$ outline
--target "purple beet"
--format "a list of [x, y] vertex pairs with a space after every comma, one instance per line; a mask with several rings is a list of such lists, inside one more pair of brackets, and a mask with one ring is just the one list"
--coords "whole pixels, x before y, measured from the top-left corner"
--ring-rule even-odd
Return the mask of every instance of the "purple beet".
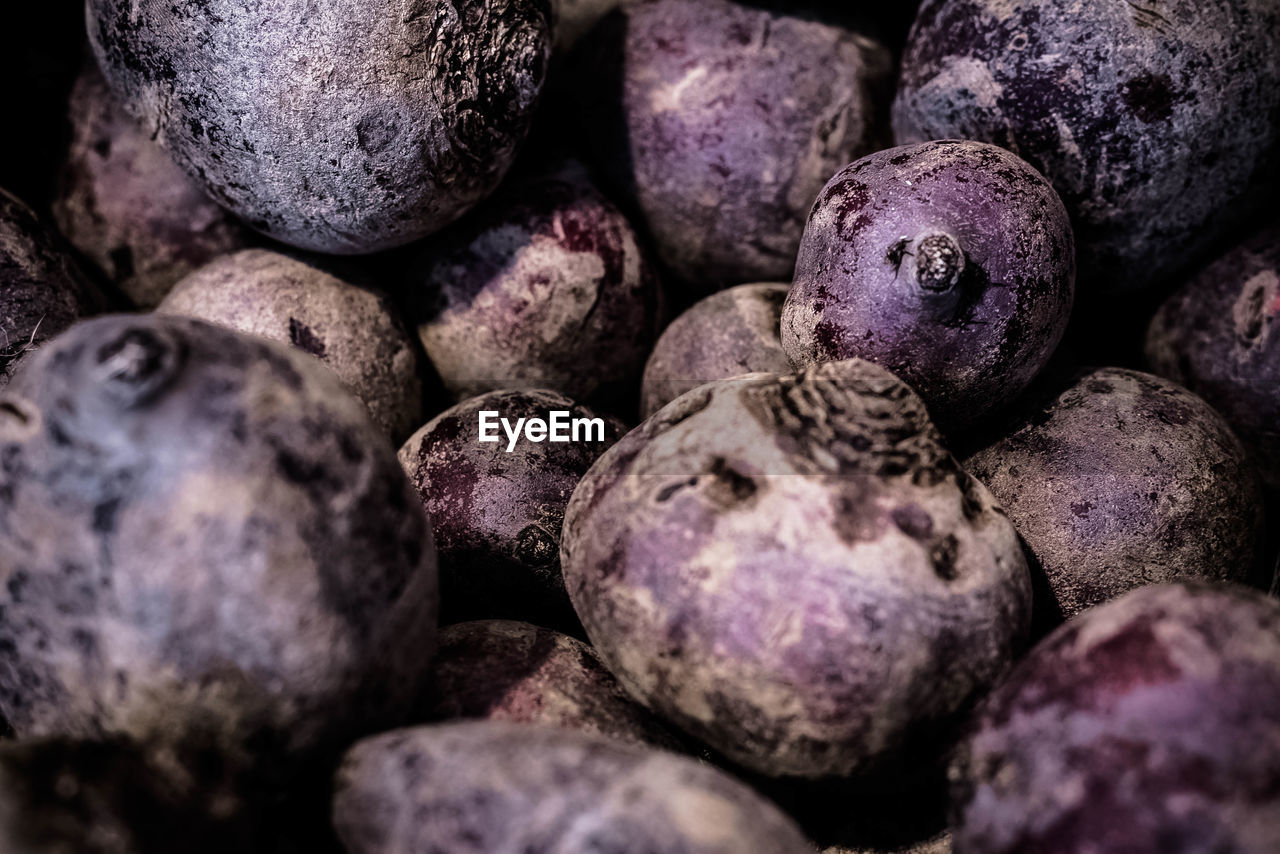
[[989, 854], [1199, 854], [1215, 852], [1280, 852], [1280, 604], [1262, 594], [1229, 586], [1173, 584], [1145, 588], [1079, 616], [1038, 645], [985, 704], [953, 769], [952, 825], [956, 851]]
[[1280, 311], [1280, 221], [1236, 246], [1199, 273], [1161, 307], [1147, 332], [1146, 357], [1154, 371], [1197, 392], [1222, 413], [1252, 452], [1266, 481], [1280, 488], [1280, 323], [1275, 322]]
[[1050, 359], [1066, 328], [1074, 293], [1074, 251], [1070, 222], [1059, 198], [1042, 176], [1019, 158], [993, 146], [974, 142], [942, 141], [881, 151], [847, 166], [828, 183], [813, 209], [802, 243], [793, 286], [782, 316], [782, 341], [787, 354], [798, 366], [858, 356], [883, 365], [912, 386], [925, 400], [935, 420], [945, 429], [966, 428], [1023, 390]]

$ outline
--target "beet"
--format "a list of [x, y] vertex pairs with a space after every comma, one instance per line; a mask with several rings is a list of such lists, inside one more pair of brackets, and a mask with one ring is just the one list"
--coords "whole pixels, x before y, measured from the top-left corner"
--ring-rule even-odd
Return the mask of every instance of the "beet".
[[603, 455], [576, 489], [565, 516], [561, 559], [570, 596], [593, 644], [626, 689], [656, 712], [742, 766], [765, 775], [811, 777], [880, 773], [909, 750], [925, 754], [971, 700], [1003, 673], [1023, 641], [1030, 618], [1031, 583], [1015, 533], [985, 488], [961, 471], [926, 415], [924, 404], [905, 384], [871, 363], [854, 360], [824, 365], [799, 375], [756, 375], [704, 385], [669, 404]]
[[1123, 369], [1107, 368], [1086, 372], [1054, 399], [1022, 416], [1014, 425], [964, 462], [968, 471], [988, 486], [1004, 507], [1048, 582], [1037, 608], [1049, 623], [1109, 600], [1139, 586], [1184, 578], [1246, 581], [1252, 577], [1258, 558], [1262, 503], [1257, 477], [1238, 439], [1212, 407], [1186, 390], [1153, 376]]
[[423, 408], [422, 368], [416, 343], [386, 295], [350, 283], [305, 260], [259, 248], [221, 257], [181, 280], [157, 308], [158, 313], [193, 317], [290, 345], [318, 358], [337, 374], [347, 388], [365, 403], [374, 419], [395, 444], [403, 441], [421, 424]]
[[220, 203], [269, 236], [302, 248], [331, 253], [367, 253], [408, 243], [446, 226], [492, 192], [513, 161], [538, 102], [551, 50], [550, 0], [414, 0], [340, 4], [320, 8], [306, 0], [275, 2], [268, 14], [251, 0], [139, 4], [129, 0], [88, 0], [89, 34], [99, 63], [119, 100]]
[[1200, 394], [1224, 416], [1254, 456], [1264, 478], [1274, 487], [1280, 487], [1280, 324], [1275, 323], [1280, 307], [1280, 222], [1274, 223], [1231, 249], [1193, 277], [1159, 309], [1147, 333], [1146, 354], [1152, 370]]
[[419, 303], [419, 336], [447, 388], [460, 400], [497, 389], [550, 388], [578, 399], [631, 397], [629, 384], [639, 379], [645, 359], [658, 332], [660, 301], [659, 285], [626, 218], [591, 185], [580, 168], [571, 165], [553, 173], [535, 175], [509, 188], [458, 233], [450, 233], [429, 246], [410, 279]]
[[899, 145], [947, 137], [993, 142], [1023, 157], [1050, 180], [1073, 217], [1079, 253], [1080, 280], [1106, 311], [1106, 297], [1167, 280], [1269, 201], [1280, 168], [1280, 7], [1270, 0], [1178, 0], [1081, 4], [1072, 0], [1010, 3], [1006, 0], [926, 0], [918, 15], [905, 53], [892, 119]]
[[641, 392], [641, 415], [648, 417], [682, 394], [704, 383], [756, 372], [789, 372], [791, 368], [779, 338], [779, 326], [783, 305], [789, 286], [782, 284], [750, 284], [736, 287], [711, 295], [690, 308], [668, 326], [659, 339], [646, 365]]
[[838, 167], [878, 146], [884, 110], [877, 97], [892, 68], [887, 49], [860, 33], [808, 16], [726, 0], [643, 0], [626, 4], [590, 35], [590, 57], [580, 75], [590, 80], [583, 88], [583, 121], [599, 165], [638, 208], [664, 262], [676, 274], [706, 292], [726, 284], [789, 279], [808, 208], [824, 182]]
[[[599, 456], [622, 435], [621, 425], [553, 391], [494, 392], [461, 403], [438, 416], [409, 438], [398, 457], [431, 517], [440, 557], [445, 622], [491, 618], [523, 619], [547, 627], [576, 631], [579, 624], [566, 594], [560, 568], [559, 549], [565, 508], [577, 483]], [[536, 443], [522, 439], [513, 445], [503, 430], [495, 428], [496, 442], [479, 442], [482, 412], [493, 412], [514, 426], [522, 418], [548, 419], [552, 411], [567, 412], [567, 420], [600, 420], [600, 431], [579, 432], [579, 441]]]
[[337, 777], [333, 819], [348, 854], [378, 854], [434, 850], [460, 854], [489, 854], [493, 852], [609, 852], [613, 854], [676, 852], [683, 854], [808, 854], [813, 850], [798, 829], [776, 808], [742, 784], [701, 762], [563, 729], [480, 722], [396, 731], [358, 743], [347, 755]]
[[1074, 253], [1071, 226], [1060, 199], [1041, 175], [1014, 155], [980, 142], [944, 141], [887, 150], [868, 156], [837, 173], [817, 199], [802, 241], [795, 279], [782, 316], [782, 341], [787, 354], [798, 366], [856, 357], [882, 364], [923, 396], [935, 420], [946, 430], [966, 428], [1021, 392], [1048, 362], [1065, 331], [1074, 294]]
[[1280, 850], [1280, 604], [1262, 594], [1229, 586], [1170, 584], [1144, 588], [1080, 615], [1035, 648], [985, 704], [953, 770], [953, 829], [957, 852], [1063, 854], [1187, 854], [1212, 851], [1265, 852]]

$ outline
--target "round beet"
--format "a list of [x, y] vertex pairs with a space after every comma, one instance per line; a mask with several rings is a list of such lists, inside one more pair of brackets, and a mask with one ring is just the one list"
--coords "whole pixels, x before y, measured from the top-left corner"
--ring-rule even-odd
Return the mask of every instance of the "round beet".
[[1166, 0], [1162, 2], [1076, 2], [1072, 0], [928, 0], [920, 9], [905, 55], [892, 119], [899, 144], [949, 137], [992, 142], [1019, 154], [1049, 179], [1074, 217], [1082, 283], [1098, 295], [1132, 290], [1169, 278], [1271, 197], [1268, 185], [1280, 172], [1280, 7], [1271, 0]]
[[1029, 415], [965, 462], [966, 469], [994, 492], [1045, 575], [1049, 588], [1037, 606], [1048, 621], [1068, 617], [1140, 586], [1183, 578], [1248, 581], [1257, 567], [1262, 501], [1258, 480], [1241, 445], [1222, 418], [1200, 398], [1155, 376], [1107, 367], [1086, 373], [1057, 397]]
[[423, 271], [413, 281], [421, 302], [419, 334], [427, 353], [449, 390], [460, 400], [499, 388], [550, 388], [583, 400], [599, 395], [617, 397], [626, 383], [638, 379], [658, 331], [660, 288], [625, 217], [594, 188], [577, 167], [527, 180], [503, 192], [463, 234], [450, 234], [427, 249]]
[[92, 65], [82, 73], [73, 90], [69, 110], [73, 134], [62, 168], [53, 214], [62, 233], [102, 275], [140, 308], [153, 308], [180, 278], [219, 255], [241, 249], [250, 239], [243, 228], [208, 196], [139, 125], [115, 104], [98, 69]]
[[857, 357], [881, 364], [902, 378], [923, 396], [935, 420], [945, 429], [965, 428], [1023, 390], [1048, 362], [1066, 329], [1074, 294], [1074, 253], [1071, 227], [1063, 204], [1043, 177], [1016, 156], [984, 143], [944, 141], [886, 150], [860, 160], [837, 173], [817, 199], [802, 242], [794, 283], [782, 316], [782, 342], [788, 356], [798, 365]]
[[651, 713], [628, 696], [591, 647], [569, 636], [521, 622], [490, 620], [460, 623], [442, 629], [422, 712], [426, 720], [477, 719], [556, 726], [604, 736], [614, 740], [680, 750], [680, 745]]
[[1004, 672], [1024, 639], [1030, 615], [1030, 581], [1016, 535], [985, 488], [966, 475], [942, 445], [920, 399], [890, 373], [856, 360], [825, 365], [796, 376], [758, 375], [704, 385], [669, 404], [603, 455], [576, 490], [566, 514], [562, 559], [568, 590], [591, 640], [624, 687], [649, 707], [739, 764], [766, 775], [816, 777], [878, 772], [910, 751], [923, 752], [970, 702]]
[[110, 732], [181, 739], [188, 727], [211, 730], [282, 773], [374, 727], [393, 724], [408, 711], [434, 640], [436, 603], [435, 555], [428, 522], [381, 431], [327, 369], [297, 350], [186, 318], [145, 315], [108, 317], [79, 324], [29, 358], [7, 389], [0, 414], [0, 560], [0, 709], [21, 739], [45, 734], [91, 737]]
[[345, 386], [365, 403], [377, 424], [398, 444], [421, 425], [423, 405], [421, 368], [417, 346], [386, 296], [349, 283], [302, 260], [268, 250], [247, 250], [216, 260], [181, 280], [157, 308], [158, 313], [193, 317], [291, 345], [320, 359], [339, 376]]
[[[621, 425], [553, 391], [534, 390], [490, 393], [464, 402], [442, 413], [414, 434], [399, 452], [400, 461], [431, 517], [440, 558], [445, 623], [489, 617], [519, 619], [576, 632], [579, 625], [563, 585], [559, 551], [565, 508], [574, 489], [591, 465], [623, 432]], [[552, 412], [566, 412], [569, 442], [530, 441], [518, 424], [529, 419], [550, 420]], [[491, 425], [492, 442], [481, 442], [482, 418]], [[593, 423], [574, 434], [573, 422], [584, 421]], [[520, 436], [513, 443], [500, 419]]]
[[81, 317], [94, 313], [98, 306], [70, 260], [28, 207], [0, 189], [0, 389], [7, 384], [20, 360], [43, 343], [55, 337]]
[[446, 851], [450, 854], [490, 854], [494, 852], [594, 852], [614, 854], [808, 854], [813, 850], [801, 833], [778, 809], [746, 786], [705, 763], [563, 729], [480, 722], [400, 730], [360, 742], [347, 755], [337, 777], [333, 811], [335, 827], [349, 854], [398, 854], [411, 851]]
[[648, 417], [682, 394], [707, 382], [758, 372], [788, 373], [791, 367], [779, 338], [779, 324], [789, 285], [782, 284], [750, 284], [716, 293], [696, 304], [671, 323], [659, 339], [645, 367], [641, 397], [642, 417]]
[[1196, 852], [1274, 852], [1280, 844], [1280, 605], [1259, 593], [1226, 586], [1176, 584], [1149, 587], [1082, 614], [1036, 647], [984, 706], [953, 769], [952, 825], [957, 851], [1009, 854], [1034, 851], [1038, 854], [1192, 854]]
[[98, 62], [122, 103], [218, 201], [260, 231], [298, 247], [330, 253], [366, 253], [404, 244], [440, 229], [487, 196], [504, 176], [527, 132], [540, 94], [551, 49], [551, 13], [548, 0], [375, 0], [319, 6], [308, 0], [275, 0], [268, 13], [256, 0], [220, 0], [216, 4], [88, 0], [89, 33]]
[[1280, 311], [1280, 221], [1231, 249], [1199, 273], [1161, 307], [1147, 332], [1146, 356], [1154, 371], [1187, 387], [1202, 396], [1220, 412], [1252, 452], [1264, 477], [1273, 486], [1280, 487], [1280, 323], [1275, 322]]
[[840, 166], [877, 147], [882, 132], [879, 93], [892, 67], [886, 48], [855, 32], [808, 16], [726, 0], [645, 0], [627, 4], [592, 35], [592, 64], [583, 72], [593, 79], [583, 115], [601, 166], [638, 206], [663, 260], [676, 274], [707, 291], [724, 284], [789, 279], [808, 209], [825, 181]]

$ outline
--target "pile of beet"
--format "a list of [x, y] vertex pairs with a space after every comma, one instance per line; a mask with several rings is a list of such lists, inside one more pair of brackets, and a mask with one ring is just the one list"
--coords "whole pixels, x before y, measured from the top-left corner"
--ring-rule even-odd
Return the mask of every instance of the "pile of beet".
[[0, 167], [0, 853], [27, 854], [1276, 854], [1280, 848], [1280, 323], [1280, 4], [1273, 0], [927, 0], [894, 4], [725, 0], [53, 0], [0, 13], [1, 109], [13, 133]]

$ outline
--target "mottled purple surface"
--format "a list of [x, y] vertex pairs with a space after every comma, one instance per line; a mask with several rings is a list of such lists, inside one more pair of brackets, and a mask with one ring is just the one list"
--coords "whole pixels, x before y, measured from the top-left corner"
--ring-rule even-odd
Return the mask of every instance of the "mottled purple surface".
[[678, 275], [704, 291], [742, 282], [781, 280], [790, 276], [807, 212], [821, 186], [838, 167], [875, 148], [885, 134], [878, 90], [892, 73], [887, 50], [864, 35], [814, 19], [723, 0], [643, 0], [625, 5], [594, 32], [582, 121], [593, 139], [599, 166], [634, 200], [656, 242], [661, 259]]
[[742, 784], [706, 763], [558, 728], [475, 722], [395, 731], [360, 742], [348, 753], [337, 776], [333, 819], [348, 854], [399, 854], [422, 851], [470, 854], [807, 854], [814, 851], [797, 828], [778, 809]]
[[22, 358], [69, 327], [79, 318], [93, 314], [98, 307], [67, 256], [30, 208], [0, 189], [0, 389], [5, 386]]
[[457, 624], [443, 628], [418, 717], [423, 720], [441, 721], [473, 719], [563, 727], [624, 742], [680, 751], [681, 745], [650, 712], [627, 695], [591, 647], [574, 638], [520, 621], [484, 620]]
[[229, 751], [244, 750], [252, 762], [298, 761], [379, 726], [395, 725], [407, 711], [435, 639], [436, 562], [428, 522], [391, 449], [362, 406], [325, 367], [291, 348], [186, 318], [119, 315], [81, 323], [25, 361], [0, 404], [0, 707], [18, 736], [94, 737], [106, 732], [181, 740], [192, 730], [211, 734]]
[[1280, 5], [1270, 0], [1152, 0], [1080, 3], [1064, 0], [929, 0], [920, 9], [905, 55], [892, 119], [898, 144], [944, 138], [965, 138], [995, 143], [1020, 155], [1043, 173], [1061, 195], [1076, 227], [1082, 289], [1097, 294], [1122, 293], [1170, 278], [1266, 202], [1280, 171]]
[[1146, 588], [1081, 615], [1037, 646], [986, 702], [953, 769], [953, 827], [956, 854], [1120, 854], [1266, 854], [1280, 850], [1280, 604], [1256, 592], [1228, 586], [1173, 584]]
[[99, 64], [121, 102], [216, 199], [255, 228], [291, 245], [331, 253], [367, 253], [408, 243], [448, 225], [492, 192], [514, 159], [538, 103], [551, 50], [551, 9], [548, 0], [380, 0], [323, 4], [307, 0], [275, 0], [267, 6], [255, 0], [87, 0], [89, 35]]
[[1198, 273], [1161, 307], [1147, 332], [1146, 359], [1154, 371], [1197, 392], [1222, 413], [1253, 454], [1265, 479], [1274, 487], [1280, 487], [1280, 322], [1280, 223], [1274, 223], [1233, 248]]
[[465, 401], [439, 415], [412, 436], [400, 451], [399, 459], [431, 518], [440, 560], [444, 622], [488, 618], [522, 619], [544, 626], [576, 631], [578, 622], [566, 594], [560, 568], [560, 540], [565, 508], [576, 485], [600, 454], [622, 435], [622, 425], [606, 417], [604, 442], [532, 443], [522, 438], [511, 453], [506, 452], [508, 441], [502, 428], [498, 428], [499, 443], [478, 442], [480, 411], [495, 411], [514, 426], [521, 417], [548, 418], [550, 410], [569, 410], [571, 419], [600, 417], [596, 413], [553, 391], [531, 390], [492, 393]]
[[1025, 636], [1030, 616], [1030, 580], [1013, 528], [985, 489], [962, 471], [944, 447], [918, 396], [881, 368], [857, 360], [824, 365], [797, 376], [759, 375], [709, 384], [678, 398], [625, 437], [601, 458], [578, 486], [566, 514], [562, 559], [568, 591], [594, 645], [627, 690], [669, 720], [741, 765], [765, 775], [815, 777], [875, 771], [909, 746], [919, 749], [1006, 670]]
[[966, 427], [1018, 395], [1047, 363], [1065, 331], [1073, 300], [1075, 264], [1071, 226], [1061, 202], [1046, 180], [1022, 160], [994, 146], [973, 142], [945, 141], [891, 149], [860, 159], [835, 175], [817, 198], [802, 242], [794, 282], [782, 318], [782, 345], [797, 365], [857, 357], [884, 365], [924, 397], [934, 419], [945, 429]]
[[785, 284], [748, 284], [722, 291], [703, 299], [674, 320], [662, 334], [646, 364], [641, 391], [641, 417], [648, 417], [682, 394], [707, 382], [758, 372], [789, 372], [791, 368], [779, 337], [779, 326], [783, 305], [789, 286]]
[[186, 174], [134, 119], [117, 106], [96, 66], [90, 65], [78, 78], [68, 109], [73, 135], [62, 166], [57, 196], [53, 204], [54, 216], [63, 235], [104, 277], [141, 309], [153, 308], [179, 279], [219, 255], [244, 248], [250, 235], [235, 219], [209, 198], [201, 186]]
[[1252, 463], [1224, 420], [1208, 404], [1185, 389], [1151, 375], [1112, 367], [1086, 372], [1061, 394], [1029, 414], [964, 462], [967, 470], [990, 488], [1005, 509], [1047, 579], [1049, 589], [1036, 608], [1067, 617], [1140, 586], [1185, 578], [1246, 581], [1255, 577], [1263, 499]]
[[571, 164], [553, 173], [535, 176], [509, 187], [470, 222], [429, 245], [409, 278], [419, 306], [418, 331], [427, 353], [446, 385], [458, 400], [498, 389], [551, 388], [579, 399], [629, 397], [659, 330], [660, 287], [626, 217], [592, 186], [581, 169]]

